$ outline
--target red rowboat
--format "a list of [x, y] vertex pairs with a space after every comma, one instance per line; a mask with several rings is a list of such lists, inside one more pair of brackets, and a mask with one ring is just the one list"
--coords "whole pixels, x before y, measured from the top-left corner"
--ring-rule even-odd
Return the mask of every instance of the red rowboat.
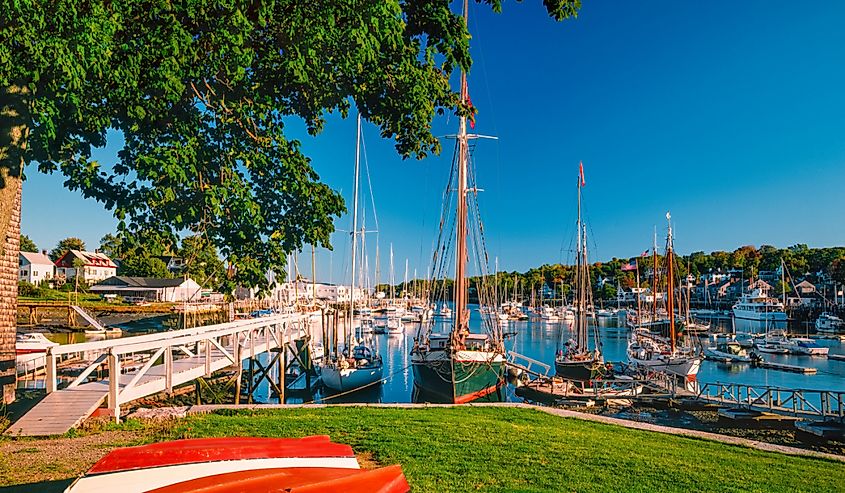
[[282, 491], [295, 493], [344, 492], [404, 493], [411, 490], [399, 465], [370, 470], [361, 470], [353, 451], [348, 445], [333, 443], [328, 436], [312, 436], [298, 439], [286, 438], [216, 438], [180, 440], [120, 449], [110, 452], [67, 489], [66, 493], [135, 492], [176, 493], [194, 492], [213, 493], [233, 493], [238, 492], [265, 493]]

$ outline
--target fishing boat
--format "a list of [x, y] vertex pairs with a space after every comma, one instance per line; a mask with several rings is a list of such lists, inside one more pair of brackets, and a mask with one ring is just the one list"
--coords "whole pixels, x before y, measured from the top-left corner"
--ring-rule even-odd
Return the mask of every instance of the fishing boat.
[[[472, 333], [470, 329], [468, 262], [468, 235], [471, 229], [476, 240], [474, 251], [480, 256], [477, 263], [484, 271], [481, 277], [482, 287], [479, 291], [479, 305], [495, 306], [491, 298], [493, 290], [489, 285], [486, 250], [480, 253], [479, 247], [484, 248], [479, 219], [475, 173], [470, 171], [469, 140], [481, 137], [467, 134], [467, 116], [459, 117], [459, 132], [456, 138], [456, 157], [453, 161], [446, 196], [453, 190], [456, 194], [454, 216], [456, 238], [441, 230], [434, 254], [432, 279], [445, 279], [448, 275], [448, 262], [440, 256], [449, 254], [454, 244], [454, 283], [453, 288], [454, 312], [450, 331], [434, 333], [435, 323], [421, 324], [411, 355], [414, 383], [421, 398], [452, 403], [466, 403], [480, 399], [500, 401], [504, 398], [502, 388], [505, 383], [505, 355], [502, 328], [497, 324], [489, 324], [489, 317], [480, 317], [484, 333]], [[460, 79], [460, 96], [463, 103], [468, 103], [467, 75], [462, 71]], [[465, 26], [468, 18], [468, 0], [463, 1], [463, 15]], [[444, 214], [451, 215], [448, 199], [444, 205]]]
[[[601, 344], [597, 325], [594, 320], [589, 323], [588, 307], [592, 305], [592, 294], [587, 253], [586, 229], [581, 216], [582, 203], [581, 190], [585, 183], [583, 169], [583, 164], [579, 164], [579, 174], [577, 182], [577, 231], [576, 235], [577, 243], [576, 251], [574, 299], [575, 319], [571, 329], [572, 337], [565, 342], [558, 350], [555, 360], [555, 367], [557, 375], [567, 380], [582, 381], [590, 381], [601, 376], [604, 371], [604, 360], [601, 350]], [[590, 333], [593, 337], [594, 347], [590, 349]]]
[[[354, 296], [350, 295], [348, 318], [349, 322], [345, 328], [345, 350], [336, 352], [330, 358], [326, 360], [320, 370], [320, 374], [323, 384], [330, 389], [339, 392], [347, 392], [371, 387], [382, 383], [383, 375], [383, 362], [381, 357], [365, 336], [357, 340], [352, 326], [354, 321], [355, 305]], [[357, 145], [354, 178], [352, 229], [351, 267], [352, 279], [349, 293], [355, 293], [355, 281], [358, 234], [364, 235], [365, 231], [358, 232], [358, 203], [360, 159], [361, 119], [359, 114], [357, 120]]]
[[[669, 333], [668, 337], [660, 336], [642, 328], [635, 329], [630, 337], [627, 351], [629, 360], [633, 366], [653, 371], [664, 371], [684, 378], [689, 381], [694, 380], [700, 368], [701, 358], [697, 349], [692, 344], [679, 344], [675, 321], [674, 283], [675, 271], [675, 261], [671, 220], [671, 215], [667, 213], [668, 232], [666, 246], [666, 276], [667, 280], [666, 301]], [[653, 276], [657, 278], [657, 268]]]
[[845, 333], [845, 322], [840, 317], [828, 312], [824, 312], [815, 320], [815, 327], [818, 333], [834, 334]]
[[137, 493], [153, 491], [161, 493], [210, 492], [220, 493], [253, 492], [304, 491], [319, 493], [334, 493], [340, 491], [364, 491], [378, 493], [403, 493], [411, 491], [399, 465], [362, 470], [351, 446], [332, 442], [328, 436], [310, 436], [302, 438], [263, 438], [241, 437], [186, 439], [112, 450], [66, 489], [66, 493]]

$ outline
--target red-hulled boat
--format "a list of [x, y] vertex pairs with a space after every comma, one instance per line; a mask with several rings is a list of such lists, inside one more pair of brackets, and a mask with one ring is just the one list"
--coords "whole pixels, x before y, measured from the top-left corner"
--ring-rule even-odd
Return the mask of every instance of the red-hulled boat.
[[109, 453], [67, 489], [66, 493], [134, 492], [179, 493], [191, 492], [218, 493], [250, 492], [259, 493], [282, 491], [300, 493], [339, 492], [360, 492], [403, 493], [411, 491], [399, 465], [362, 471], [350, 446], [331, 442], [329, 436], [312, 436], [304, 438], [216, 438], [180, 440], [115, 450]]

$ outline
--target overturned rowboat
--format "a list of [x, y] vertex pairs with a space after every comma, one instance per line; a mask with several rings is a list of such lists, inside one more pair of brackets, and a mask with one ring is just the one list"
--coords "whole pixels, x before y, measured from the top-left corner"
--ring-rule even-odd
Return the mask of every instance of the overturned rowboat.
[[293, 493], [352, 492], [404, 493], [411, 490], [399, 465], [369, 470], [362, 470], [350, 446], [331, 442], [329, 436], [312, 436], [303, 438], [213, 438], [180, 440], [114, 450], [105, 456], [67, 489], [66, 493], [101, 493], [109, 492], [132, 493], [183, 493], [187, 492], [224, 493], [244, 492], [259, 493], [284, 491]]

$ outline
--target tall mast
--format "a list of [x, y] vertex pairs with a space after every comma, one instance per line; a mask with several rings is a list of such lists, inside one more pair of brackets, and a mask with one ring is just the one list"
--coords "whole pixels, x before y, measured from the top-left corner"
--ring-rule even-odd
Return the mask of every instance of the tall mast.
[[656, 322], [657, 318], [658, 273], [657, 246], [657, 237], [656, 226], [654, 227], [653, 246], [653, 267], [652, 284], [653, 288], [652, 301], [652, 317], [651, 321], [653, 325]]
[[[357, 116], [356, 153], [354, 176], [353, 214], [352, 233], [351, 266], [350, 302], [349, 305], [349, 317], [346, 327], [348, 335], [352, 330], [353, 319], [354, 313], [354, 296], [356, 269], [356, 260], [357, 254], [356, 250], [357, 244], [356, 238], [358, 223], [358, 203], [359, 185], [360, 151], [361, 123], [360, 111]], [[349, 340], [346, 336], [347, 345]]]
[[393, 303], [395, 296], [395, 290], [394, 286], [395, 282], [394, 273], [394, 266], [393, 247], [391, 241], [390, 246], [390, 274], [389, 278], [390, 284], [390, 291], [391, 303]]
[[404, 297], [407, 298], [409, 297], [408, 280], [408, 268], [409, 270], [408, 258], [406, 258], [405, 263], [405, 270], [404, 274], [403, 285]]
[[668, 230], [666, 254], [668, 267], [667, 272], [667, 304], [670, 326], [670, 330], [671, 348], [673, 354], [676, 348], [676, 339], [674, 309], [673, 268], [674, 260], [671, 220], [671, 216], [668, 211], [666, 215], [668, 226]]
[[586, 317], [585, 308], [583, 302], [583, 296], [582, 249], [582, 233], [581, 210], [581, 175], [579, 171], [577, 183], [577, 235], [576, 258], [576, 278], [575, 289], [577, 290], [575, 298], [576, 302], [576, 340], [580, 346], [582, 339], [582, 332], [585, 332], [584, 323]]
[[[458, 143], [459, 149], [457, 202], [456, 263], [454, 296], [455, 304], [455, 324], [453, 330], [453, 342], [457, 342], [455, 335], [469, 332], [468, 325], [469, 314], [466, 309], [468, 293], [466, 275], [467, 249], [466, 241], [467, 233], [467, 168], [468, 164], [467, 127], [466, 115], [459, 118], [459, 128]], [[467, 77], [462, 68], [461, 72], [460, 95], [462, 104], [467, 102]], [[463, 16], [465, 28], [468, 24], [468, 0], [463, 1]]]
[[313, 244], [311, 245], [312, 277], [312, 303], [316, 305], [317, 298], [316, 293], [316, 267], [315, 252], [315, 248]]

